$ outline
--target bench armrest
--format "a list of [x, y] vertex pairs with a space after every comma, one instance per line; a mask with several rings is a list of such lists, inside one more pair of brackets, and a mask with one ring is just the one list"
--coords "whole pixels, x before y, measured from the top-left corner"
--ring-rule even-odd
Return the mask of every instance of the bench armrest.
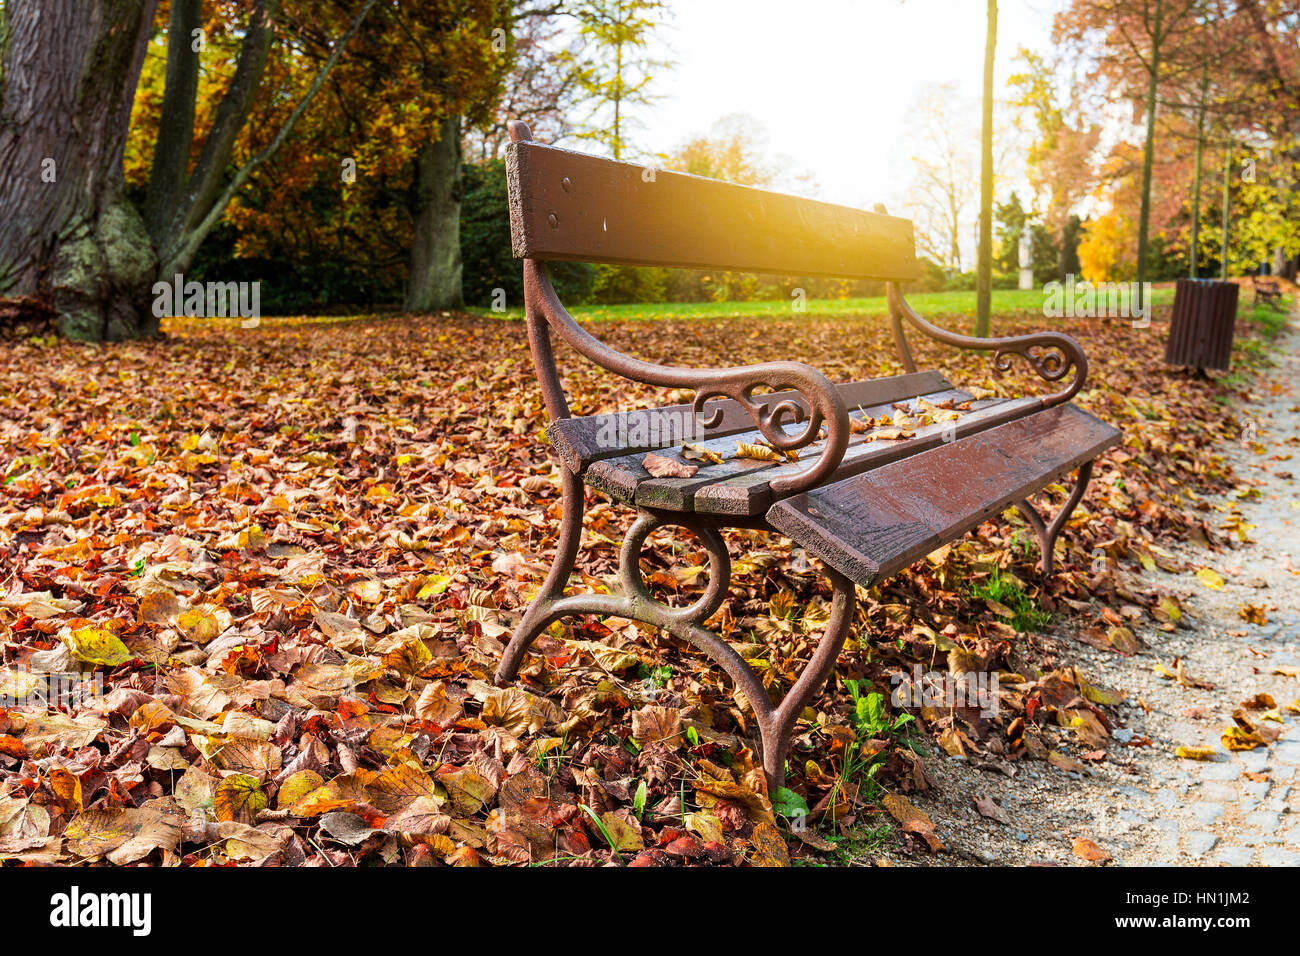
[[[569, 416], [550, 349], [548, 326], [579, 353], [601, 367], [629, 379], [645, 384], [695, 390], [694, 413], [704, 429], [717, 425], [722, 411], [706, 407], [711, 399], [730, 398], [744, 407], [767, 442], [781, 451], [795, 451], [817, 441], [823, 425], [828, 429], [822, 453], [803, 471], [771, 483], [772, 492], [787, 495], [815, 487], [836, 470], [848, 444], [850, 429], [848, 410], [833, 384], [820, 371], [802, 363], [784, 361], [717, 369], [701, 369], [659, 365], [630, 357], [604, 344], [577, 324], [560, 302], [541, 261], [524, 260], [524, 276], [526, 307], [533, 356], [550, 416], [560, 418]], [[793, 390], [800, 393], [808, 405], [789, 399], [771, 403], [754, 392], [760, 388], [776, 391]], [[787, 434], [784, 426], [808, 422], [797, 434]]]
[[1042, 379], [1052, 382], [1063, 380], [1073, 371], [1074, 377], [1067, 387], [1041, 399], [1043, 405], [1049, 407], [1067, 402], [1079, 392], [1086, 380], [1088, 365], [1086, 357], [1079, 343], [1068, 334], [1046, 331], [1019, 336], [986, 338], [962, 335], [940, 328], [921, 317], [907, 303], [895, 283], [887, 283], [886, 290], [895, 340], [905, 369], [910, 373], [916, 370], [904, 333], [903, 320], [930, 338], [960, 348], [994, 352], [993, 361], [995, 370], [1000, 374], [1010, 369], [1013, 355], [1024, 358]]

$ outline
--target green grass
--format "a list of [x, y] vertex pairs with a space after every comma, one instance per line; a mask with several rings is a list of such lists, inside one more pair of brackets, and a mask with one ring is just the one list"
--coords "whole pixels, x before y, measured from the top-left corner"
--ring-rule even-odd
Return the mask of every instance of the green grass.
[[1292, 296], [1285, 296], [1280, 302], [1280, 308], [1264, 304], [1254, 305], [1250, 303], [1248, 290], [1244, 288], [1241, 293], [1238, 311], [1239, 317], [1257, 323], [1261, 328], [1266, 338], [1273, 339], [1286, 328], [1295, 305]]
[[[672, 320], [794, 315], [790, 300], [758, 300], [741, 302], [641, 303], [621, 305], [580, 305], [568, 307], [570, 312], [578, 321]], [[974, 291], [914, 293], [906, 296], [909, 304], [921, 314], [927, 316], [961, 314], [974, 315], [976, 295]], [[808, 299], [804, 314], [811, 316], [888, 316], [888, 308], [884, 296], [865, 298], [835, 299]], [[992, 295], [992, 311], [996, 316], [1020, 312], [1041, 315], [1045, 300], [1042, 289], [1027, 290], [995, 290]], [[523, 318], [523, 308], [508, 309], [503, 313], [494, 313], [485, 308], [471, 307], [467, 310], [480, 315], [516, 319]], [[1153, 290], [1154, 305], [1172, 304], [1173, 292], [1171, 288]]]
[[995, 568], [987, 580], [974, 586], [969, 590], [972, 598], [990, 600], [1001, 604], [1013, 613], [1009, 623], [1018, 632], [1038, 631], [1051, 622], [1051, 614], [1040, 607], [1034, 599], [1030, 597], [1012, 577], [1003, 577], [999, 569]]

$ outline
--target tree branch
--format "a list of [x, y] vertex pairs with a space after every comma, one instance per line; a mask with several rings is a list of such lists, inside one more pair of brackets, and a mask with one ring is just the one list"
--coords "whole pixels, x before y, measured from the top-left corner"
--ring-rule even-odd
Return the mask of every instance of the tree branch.
[[344, 51], [344, 50], [378, 0], [366, 0], [343, 35], [334, 43], [332, 51], [320, 68], [308, 90], [268, 145], [239, 169], [196, 225], [185, 230], [160, 257], [163, 263], [161, 274], [166, 275], [186, 268], [205, 237], [220, 220], [230, 202], [247, 181], [255, 169], [274, 155], [284, 143], [323, 85]]

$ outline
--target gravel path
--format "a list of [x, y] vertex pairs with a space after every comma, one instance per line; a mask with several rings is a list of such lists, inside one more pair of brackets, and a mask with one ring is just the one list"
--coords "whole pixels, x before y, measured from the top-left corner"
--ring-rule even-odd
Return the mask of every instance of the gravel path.
[[[1036, 638], [1092, 681], [1127, 693], [1107, 759], [1090, 766], [1087, 775], [1060, 770], [1041, 762], [1022, 762], [998, 771], [936, 753], [925, 766], [940, 786], [910, 798], [933, 819], [948, 852], [943, 856], [887, 854], [893, 863], [1085, 864], [1072, 850], [1076, 838], [1090, 839], [1122, 865], [1300, 865], [1300, 717], [1284, 708], [1300, 697], [1300, 506], [1296, 474], [1300, 472], [1300, 336], [1294, 319], [1292, 329], [1278, 340], [1277, 367], [1235, 414], [1249, 421], [1241, 444], [1224, 450], [1244, 484], [1230, 497], [1209, 502], [1227, 515], [1236, 507], [1249, 525], [1252, 544], [1217, 554], [1193, 547], [1175, 550], [1193, 569], [1208, 566], [1225, 579], [1221, 591], [1209, 588], [1190, 570], [1177, 576], [1157, 569], [1130, 576], [1133, 588], [1162, 587], [1179, 596], [1189, 625], [1170, 633], [1138, 627], [1144, 649], [1128, 657], [1096, 650], [1061, 631]], [[1262, 710], [1244, 711], [1249, 720], [1283, 732], [1271, 746], [1229, 753], [1219, 740], [1224, 729], [1233, 725], [1233, 712], [1258, 693], [1272, 695], [1284, 721], [1259, 720]], [[1006, 824], [978, 815], [973, 801], [990, 796], [1005, 810]], [[1157, 664], [1172, 670], [1181, 659], [1184, 678], [1213, 685], [1213, 690], [1160, 677]], [[1217, 754], [1203, 761], [1174, 757], [1176, 747], [1213, 747]], [[1247, 623], [1238, 612], [1244, 604], [1264, 608], [1267, 624]]]

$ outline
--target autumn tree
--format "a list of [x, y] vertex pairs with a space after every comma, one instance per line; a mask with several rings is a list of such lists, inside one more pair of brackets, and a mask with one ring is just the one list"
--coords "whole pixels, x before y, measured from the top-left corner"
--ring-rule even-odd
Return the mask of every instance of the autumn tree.
[[628, 150], [628, 130], [636, 123], [628, 108], [646, 105], [654, 98], [649, 89], [656, 71], [668, 67], [667, 61], [653, 57], [650, 51], [655, 31], [669, 10], [666, 0], [579, 0], [572, 11], [586, 44], [575, 75], [579, 98], [588, 106], [588, 116], [580, 137], [602, 144], [615, 159], [621, 159]]
[[1237, 59], [1238, 68], [1245, 79], [1243, 100], [1258, 128], [1270, 141], [1271, 160], [1267, 169], [1275, 193], [1274, 204], [1286, 212], [1270, 221], [1273, 245], [1272, 266], [1275, 273], [1295, 280], [1300, 262], [1300, 163], [1300, 46], [1295, 40], [1300, 30], [1300, 0], [1238, 0], [1238, 16], [1250, 41]]
[[536, 140], [549, 144], [559, 143], [576, 131], [579, 63], [584, 42], [569, 30], [560, 5], [536, 5], [515, 3], [511, 44], [512, 62], [496, 102], [469, 125], [465, 133], [467, 159], [480, 162], [501, 158], [509, 139], [508, 122], [520, 119], [529, 126]]
[[1084, 112], [1075, 83], [1069, 100], [1062, 101], [1055, 80], [1055, 64], [1027, 49], [1021, 47], [1016, 58], [1022, 69], [1008, 78], [1008, 86], [1012, 92], [1010, 102], [1019, 123], [1030, 138], [1026, 159], [1026, 171], [1035, 195], [1032, 205], [1041, 211], [1044, 224], [1056, 242], [1060, 243], [1071, 213], [1093, 188], [1097, 179], [1094, 156], [1101, 138], [1101, 126], [1082, 119]]
[[[404, 303], [412, 312], [457, 307], [463, 303], [459, 225], [462, 194], [462, 132], [489, 113], [513, 64], [513, 35], [519, 18], [552, 6], [493, 0], [406, 0], [364, 24], [352, 41], [348, 56], [335, 67], [321, 91], [319, 108], [310, 111], [272, 161], [263, 164], [229, 208], [227, 218], [238, 234], [234, 252], [243, 257], [318, 263], [333, 274], [357, 273], [370, 288], [405, 287]], [[346, 3], [287, 11], [280, 19], [280, 41], [271, 47], [250, 122], [235, 145], [236, 155], [252, 155], [264, 148], [269, 131], [279, 128], [289, 105], [305, 96], [316, 72], [309, 67], [329, 55], [333, 20], [345, 15]], [[157, 104], [139, 103], [138, 135], [145, 141], [158, 125], [147, 117]]]
[[973, 162], [970, 153], [970, 137], [960, 118], [962, 113], [956, 98], [956, 87], [952, 84], [930, 85], [922, 94], [913, 112], [917, 119], [913, 157], [914, 182], [909, 192], [909, 209], [914, 219], [920, 251], [953, 273], [961, 273], [961, 241], [966, 213], [972, 200]]
[[158, 3], [121, 0], [8, 0], [0, 12], [0, 164], [18, 175], [7, 175], [0, 186], [0, 205], [10, 214], [0, 226], [0, 295], [43, 297], [59, 312], [61, 331], [77, 338], [110, 339], [149, 335], [158, 329], [148, 293], [156, 275], [183, 271], [253, 171], [283, 145], [377, 0], [352, 5], [302, 96], [293, 103], [262, 149], [238, 163], [232, 157], [262, 79], [280, 0], [215, 1], [209, 11], [237, 50], [228, 85], [203, 129], [195, 123], [196, 67], [192, 60], [206, 49], [206, 34], [195, 23], [196, 2], [181, 0], [164, 8], [182, 48], [169, 55], [167, 83], [174, 91], [163, 96], [154, 159], [143, 214], [126, 196], [123, 162], [135, 94]]
[[1069, 6], [1055, 18], [1054, 42], [1066, 41], [1085, 53], [1091, 65], [1091, 77], [1141, 107], [1145, 125], [1136, 256], [1136, 282], [1146, 281], [1151, 212], [1151, 186], [1154, 163], [1159, 91], [1163, 80], [1188, 68], [1176, 55], [1201, 26], [1197, 18], [1206, 0], [1072, 0]]

